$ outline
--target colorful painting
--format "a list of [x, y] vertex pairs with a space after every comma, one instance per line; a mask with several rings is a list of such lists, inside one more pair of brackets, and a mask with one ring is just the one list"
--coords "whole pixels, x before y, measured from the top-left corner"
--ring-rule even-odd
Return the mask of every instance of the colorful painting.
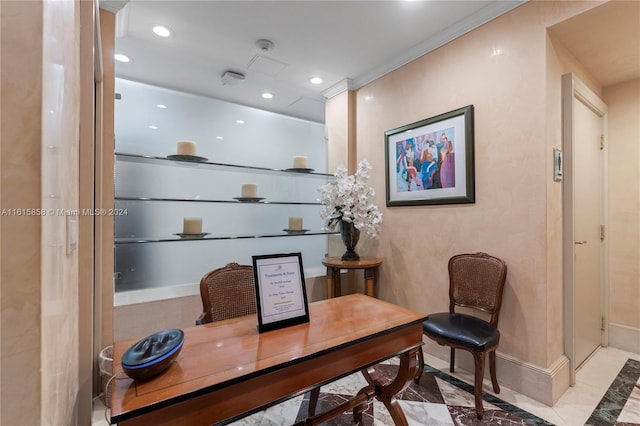
[[385, 132], [387, 167], [387, 206], [402, 205], [471, 203], [475, 200], [473, 172], [473, 105]]

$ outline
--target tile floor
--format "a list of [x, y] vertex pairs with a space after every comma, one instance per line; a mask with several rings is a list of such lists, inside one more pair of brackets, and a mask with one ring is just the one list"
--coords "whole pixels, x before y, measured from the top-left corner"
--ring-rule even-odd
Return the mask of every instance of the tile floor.
[[[554, 406], [550, 407], [502, 386], [502, 391], [497, 397], [553, 424], [570, 426], [584, 425], [587, 420], [625, 363], [630, 358], [640, 361], [640, 354], [635, 354], [612, 348], [600, 348], [576, 374], [576, 386], [568, 389]], [[296, 417], [301, 405], [305, 404], [304, 396], [299, 396], [270, 409], [266, 412], [258, 413], [232, 424], [236, 426], [270, 425], [278, 426], [292, 423]], [[411, 401], [400, 401], [411, 425], [454, 425], [452, 418], [446, 410], [446, 405], [429, 403], [426, 407]], [[323, 393], [339, 394], [352, 394], [365, 384], [364, 379], [357, 374], [321, 388]], [[619, 419], [630, 424], [640, 424], [640, 382]], [[375, 400], [373, 410], [376, 414], [368, 424], [381, 425], [393, 425], [384, 406]], [[93, 426], [106, 426], [104, 405], [97, 398], [94, 405]], [[448, 362], [425, 354], [425, 362], [433, 367], [443, 370], [448, 374]], [[473, 383], [473, 373], [459, 369], [453, 375], [464, 382]], [[485, 381], [484, 391], [490, 393], [491, 388], [490, 381]], [[473, 400], [463, 403], [473, 408]], [[490, 409], [491, 405], [485, 402], [485, 409]]]

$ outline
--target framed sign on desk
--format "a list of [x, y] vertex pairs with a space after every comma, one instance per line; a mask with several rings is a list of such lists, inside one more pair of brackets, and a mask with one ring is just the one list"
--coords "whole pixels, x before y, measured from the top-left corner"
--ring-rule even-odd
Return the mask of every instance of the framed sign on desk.
[[301, 253], [289, 253], [287, 254], [277, 254], [253, 256], [253, 266], [256, 289], [258, 324], [258, 329], [260, 333], [297, 324], [309, 322], [309, 312], [304, 277]]

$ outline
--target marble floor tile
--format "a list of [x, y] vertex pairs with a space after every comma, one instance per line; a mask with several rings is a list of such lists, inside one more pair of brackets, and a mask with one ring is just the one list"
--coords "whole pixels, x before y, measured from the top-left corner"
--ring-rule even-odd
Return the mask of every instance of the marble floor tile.
[[617, 420], [618, 422], [627, 423], [633, 423], [640, 424], [640, 378], [636, 383], [631, 395], [625, 404], [620, 415]]
[[[640, 418], [637, 408], [635, 392], [638, 388], [638, 384], [640, 380], [640, 361], [629, 359], [624, 365], [587, 420], [586, 424], [597, 426], [603, 426], [613, 424], [640, 424]], [[624, 410], [624, 408], [629, 408], [624, 413], [625, 422], [620, 420]]]
[[[474, 394], [464, 391], [457, 387], [441, 379], [436, 379], [444, 400], [445, 404], [453, 406], [466, 407], [475, 407], [475, 403]], [[484, 408], [490, 410], [499, 408], [485, 401], [483, 403]]]
[[339, 380], [328, 384], [321, 387], [321, 392], [326, 393], [344, 394], [349, 395], [354, 395], [362, 388], [368, 384], [361, 374], [357, 374], [355, 375], [351, 375]]
[[[443, 426], [455, 425], [448, 408], [446, 404], [425, 403], [421, 403], [413, 401], [400, 401], [400, 404], [410, 426], [422, 426], [426, 425]], [[391, 425], [394, 423], [387, 423], [387, 425]]]
[[[520, 425], [524, 424], [545, 425], [553, 424], [565, 426], [584, 425], [603, 398], [607, 407], [607, 398], [617, 401], [624, 398], [617, 410], [619, 414], [616, 425], [640, 425], [640, 362], [630, 364], [631, 375], [638, 374], [625, 388], [615, 384], [616, 379], [629, 358], [640, 361], [640, 355], [611, 348], [602, 348], [578, 372], [576, 386], [569, 389], [552, 408], [503, 386], [500, 394], [492, 395], [490, 381], [485, 380], [483, 391], [485, 413], [482, 421], [477, 420], [472, 387], [473, 374], [459, 368], [452, 376], [448, 371], [448, 362], [425, 354], [426, 372], [422, 375], [419, 385], [412, 384], [397, 396], [397, 402], [402, 408], [410, 426], [493, 425]], [[306, 419], [309, 395], [305, 394], [232, 423], [233, 426], [281, 426], [288, 425]], [[322, 387], [317, 412], [321, 412], [346, 400], [367, 384], [361, 374], [357, 373]], [[384, 404], [376, 400], [367, 402], [360, 426], [389, 426], [394, 424]], [[375, 366], [375, 375], [385, 381], [392, 380], [397, 370], [397, 359]], [[94, 401], [93, 426], [106, 426], [104, 405], [98, 398]], [[326, 423], [322, 426], [354, 425], [351, 410]], [[619, 396], [617, 389], [628, 389], [627, 396]], [[606, 422], [593, 425], [611, 424]]]
[[580, 368], [576, 371], [576, 381], [583, 385], [589, 385], [595, 387], [602, 388], [604, 392], [616, 377], [624, 364], [630, 357], [628, 352], [623, 351], [612, 348], [601, 348]]
[[586, 385], [583, 385], [569, 388], [556, 404], [553, 407], [554, 412], [562, 419], [560, 425], [584, 425], [586, 421], [606, 390]]

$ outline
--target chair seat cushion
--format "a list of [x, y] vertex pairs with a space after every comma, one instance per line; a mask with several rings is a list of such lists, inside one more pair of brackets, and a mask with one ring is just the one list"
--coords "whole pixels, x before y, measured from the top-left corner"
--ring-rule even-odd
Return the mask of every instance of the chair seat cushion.
[[426, 335], [437, 341], [444, 340], [452, 344], [460, 346], [473, 351], [485, 351], [489, 348], [497, 346], [500, 338], [500, 332], [488, 322], [474, 316], [456, 313], [443, 312], [441, 313], [429, 314], [423, 324], [423, 330]]

